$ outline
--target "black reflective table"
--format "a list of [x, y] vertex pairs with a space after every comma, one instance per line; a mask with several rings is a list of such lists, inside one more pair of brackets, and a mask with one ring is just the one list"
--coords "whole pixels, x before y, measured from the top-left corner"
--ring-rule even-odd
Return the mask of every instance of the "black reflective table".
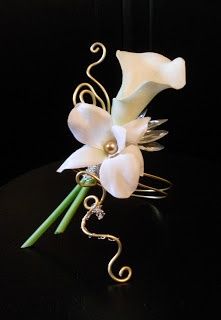
[[64, 198], [74, 185], [74, 175], [70, 170], [58, 175], [56, 169], [60, 163], [52, 163], [18, 177], [2, 187], [0, 191], [0, 217], [1, 221], [0, 244], [0, 276], [1, 280], [0, 319], [71, 319], [93, 320], [126, 319], [199, 319], [203, 315], [210, 319], [220, 319], [221, 313], [219, 309], [221, 285], [219, 254], [220, 256], [220, 228], [221, 224], [218, 174], [219, 166], [206, 160], [195, 159], [187, 156], [170, 155], [163, 153], [150, 155], [145, 159], [146, 171], [169, 178], [174, 184], [167, 199], [159, 200], [134, 199], [120, 200], [108, 197], [104, 204], [106, 214], [104, 219], [100, 221], [92, 219], [89, 224], [91, 230], [107, 232], [120, 237], [123, 245], [123, 251], [114, 268], [115, 274], [124, 264], [133, 268], [133, 277], [128, 284], [117, 284], [107, 275], [107, 264], [116, 251], [116, 243], [103, 240], [89, 239], [80, 231], [80, 221], [86, 209], [81, 208], [63, 235], [53, 235], [57, 221], [32, 248], [20, 249], [22, 243]]

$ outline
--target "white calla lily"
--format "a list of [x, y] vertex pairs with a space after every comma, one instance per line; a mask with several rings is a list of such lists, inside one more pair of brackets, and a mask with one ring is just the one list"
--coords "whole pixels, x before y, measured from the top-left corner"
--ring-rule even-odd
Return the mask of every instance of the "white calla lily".
[[112, 118], [115, 124], [122, 125], [137, 118], [150, 101], [161, 91], [168, 88], [181, 89], [185, 84], [185, 61], [181, 58], [177, 58], [172, 61], [162, 55], [153, 52], [141, 53], [137, 53], [122, 51], [118, 50], [116, 54], [121, 66], [122, 72], [122, 84], [117, 96], [113, 99], [112, 108]]
[[143, 136], [147, 129], [150, 118], [139, 118], [124, 126], [115, 125], [109, 113], [96, 106], [84, 103], [80, 103], [69, 113], [68, 121], [69, 127], [76, 139], [85, 145], [73, 153], [61, 166], [57, 171], [61, 172], [66, 169], [74, 169], [96, 165], [100, 165], [100, 180], [102, 185], [109, 193], [118, 198], [128, 198], [136, 190], [139, 180], [140, 175], [143, 175], [144, 165], [143, 157], [138, 145], [139, 140]]

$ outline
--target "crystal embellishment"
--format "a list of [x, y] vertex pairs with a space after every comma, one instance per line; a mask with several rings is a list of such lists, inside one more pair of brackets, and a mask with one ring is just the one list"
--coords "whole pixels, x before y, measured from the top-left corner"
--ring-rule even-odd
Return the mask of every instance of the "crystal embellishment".
[[91, 174], [92, 174], [98, 177], [99, 177], [99, 175], [100, 165], [92, 165], [94, 166], [90, 166], [85, 170], [88, 174], [89, 175], [85, 174], [83, 175], [85, 176], [83, 176], [86, 181], [90, 181], [91, 179], [90, 173]]
[[105, 214], [105, 212], [101, 209], [101, 205], [98, 205], [100, 206], [96, 206], [93, 210], [92, 208], [92, 213], [93, 213], [97, 216], [98, 220], [104, 219], [103, 218]]

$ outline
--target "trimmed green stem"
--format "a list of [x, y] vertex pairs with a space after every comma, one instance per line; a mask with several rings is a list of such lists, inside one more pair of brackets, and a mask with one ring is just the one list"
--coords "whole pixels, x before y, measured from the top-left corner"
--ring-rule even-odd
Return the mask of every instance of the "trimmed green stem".
[[48, 229], [58, 218], [64, 211], [73, 201], [79, 193], [84, 188], [77, 184], [75, 187], [68, 195], [60, 204], [51, 214], [38, 228], [23, 244], [20, 248], [24, 248], [32, 246]]
[[82, 188], [76, 197], [68, 210], [57, 228], [55, 231], [55, 234], [59, 234], [64, 232], [69, 224], [71, 220], [75, 214], [80, 205], [86, 196], [90, 188], [91, 187], [82, 187]]

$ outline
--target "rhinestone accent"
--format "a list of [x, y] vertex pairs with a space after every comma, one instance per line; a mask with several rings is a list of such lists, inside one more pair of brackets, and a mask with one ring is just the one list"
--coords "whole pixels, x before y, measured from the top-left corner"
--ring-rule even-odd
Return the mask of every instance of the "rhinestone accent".
[[103, 218], [105, 214], [105, 212], [101, 209], [101, 205], [98, 205], [100, 206], [96, 206], [93, 210], [92, 208], [92, 213], [93, 213], [97, 216], [98, 220], [104, 219]]
[[[92, 165], [94, 166], [89, 166], [85, 171], [90, 174], [92, 174], [98, 177], [99, 177], [99, 175], [100, 165]], [[85, 175], [84, 173], [83, 178], [87, 180], [85, 181], [89, 181], [91, 180], [91, 176], [86, 174]]]

